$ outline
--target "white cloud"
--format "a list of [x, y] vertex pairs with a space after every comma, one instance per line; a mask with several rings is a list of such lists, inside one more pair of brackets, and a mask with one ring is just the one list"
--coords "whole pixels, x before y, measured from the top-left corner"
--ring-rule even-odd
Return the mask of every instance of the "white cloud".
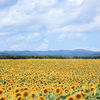
[[[72, 8], [72, 12], [70, 12], [61, 5], [60, 6], [57, 2], [57, 0], [43, 0], [41, 3], [41, 0], [27, 0], [29, 1], [23, 0], [21, 1], [19, 0], [17, 4], [11, 7], [6, 11], [0, 12], [1, 13], [0, 20], [1, 18], [0, 23], [1, 21], [0, 27], [6, 31], [9, 29], [10, 29], [10, 33], [14, 33], [15, 32], [16, 34], [16, 31], [21, 32], [26, 32], [26, 29], [29, 34], [30, 32], [30, 30], [32, 34], [34, 30], [42, 32], [42, 31], [46, 32], [49, 29], [60, 27], [60, 26], [65, 24], [66, 23], [71, 21], [76, 18], [80, 11], [79, 12], [76, 8], [73, 12], [73, 10]], [[46, 27], [47, 28], [42, 28], [42, 27]], [[11, 31], [15, 30], [14, 31], [14, 32]], [[61, 7], [58, 7], [59, 6]], [[7, 26], [9, 27], [6, 27]], [[20, 28], [21, 27], [23, 28]], [[30, 29], [31, 27], [31, 30]]]
[[49, 40], [44, 39], [45, 44], [46, 43], [49, 43]]
[[7, 42], [18, 42], [25, 39], [25, 37], [21, 35], [16, 35], [12, 37], [9, 37], [7, 40]]
[[[42, 3], [41, 0], [27, 0], [29, 1], [23, 0], [19, 0], [16, 4], [16, 5], [11, 6], [8, 10], [0, 11], [0, 31], [2, 28], [2, 32], [4, 31], [9, 32], [14, 34], [19, 32], [19, 33], [23, 32], [29, 33], [33, 33], [38, 32], [42, 34], [45, 33], [45, 34], [52, 33], [59, 33], [64, 32], [62, 33], [71, 32], [84, 32], [100, 30], [100, 23], [99, 18], [100, 20], [100, 15], [96, 14], [95, 13], [92, 17], [88, 12], [94, 9], [94, 13], [97, 7], [99, 7], [98, 4], [96, 8], [96, 3], [99, 0], [96, 0], [96, 2], [91, 1], [92, 2], [92, 6], [90, 6], [88, 2], [90, 1], [84, 0], [69, 0], [62, 2], [58, 3], [58, 0], [42, 0]], [[85, 14], [91, 18], [91, 17], [95, 18], [86, 23], [80, 23], [80, 21], [82, 22], [86, 21], [86, 17], [85, 19], [84, 16]], [[74, 6], [74, 4], [81, 5], [83, 6]], [[84, 8], [87, 7], [87, 9]], [[4, 0], [0, 0], [2, 1]], [[73, 3], [73, 7], [72, 5]]]
[[36, 37], [40, 36], [39, 35], [39, 33], [33, 33], [32, 35]]
[[31, 33], [33, 34], [29, 34], [26, 38], [27, 41], [32, 41], [30, 42], [34, 41], [35, 41], [35, 42], [40, 40], [40, 34], [38, 33]]
[[76, 37], [81, 37], [83, 34], [76, 33], [76, 35], [75, 33]]
[[83, 1], [84, 0], [68, 0], [69, 2], [70, 3], [76, 5], [81, 5]]
[[0, 32], [0, 35], [7, 35], [11, 33], [5, 32]]
[[[13, 30], [13, 27], [17, 27], [19, 31], [20, 27], [19, 29], [20, 25], [22, 28], [23, 24], [24, 26], [28, 23], [26, 22], [29, 22], [31, 17], [32, 17], [32, 9], [36, 8], [35, 7], [35, 2], [31, 1], [33, 0], [24, 1], [26, 0], [19, 1], [21, 0], [19, 0], [17, 4], [11, 7], [10, 6], [10, 10], [9, 8], [8, 10], [3, 12], [3, 11], [0, 12], [2, 17], [1, 18], [1, 22], [0, 26], [3, 27], [7, 26], [6, 25], [10, 27], [12, 26], [10, 25], [15, 25], [13, 26], [12, 27]], [[30, 14], [26, 14], [29, 13], [30, 12]], [[33, 4], [34, 3], [34, 6]]]
[[93, 47], [89, 49], [92, 51], [100, 51], [100, 48], [97, 48]]
[[11, 49], [16, 50], [20, 47], [17, 45], [13, 45], [12, 44]]
[[35, 5], [36, 9], [40, 12], [42, 11], [46, 11], [53, 7], [57, 4], [57, 0], [41, 0], [43, 1], [39, 0], [36, 0]]
[[84, 36], [82, 35], [84, 34], [76, 33], [70, 33], [69, 35], [68, 33], [68, 37], [67, 35], [68, 39], [78, 39]]
[[22, 40], [26, 37], [20, 35], [19, 34], [17, 38], [16, 36], [16, 40]]
[[[58, 41], [62, 41], [64, 39], [80, 39], [84, 41], [86, 41], [87, 38], [83, 35], [88, 33], [90, 34], [94, 33], [95, 34], [100, 31], [100, 4], [99, 0], [59, 0], [61, 1], [59, 4], [58, 0], [14, 0], [5, 0], [0, 0], [1, 5], [3, 4], [2, 8], [0, 5], [0, 37], [5, 37], [2, 35], [9, 35], [9, 38], [4, 41], [9, 42], [11, 42], [15, 44], [22, 42], [26, 44], [34, 43], [38, 42], [43, 41], [44, 44], [48, 44], [50, 42], [47, 40], [42, 40], [49, 34], [63, 34], [58, 36]], [[7, 8], [5, 5], [8, 3]]]
[[11, 50], [16, 50], [14, 51], [21, 50], [19, 51], [25, 50], [29, 50], [29, 48], [26, 44], [21, 42], [22, 43], [19, 43], [11, 45]]
[[93, 51], [100, 51], [100, 48], [91, 47], [90, 49], [87, 45], [87, 47], [76, 47], [69, 50], [81, 49]]
[[66, 34], [61, 34], [58, 39], [58, 41], [61, 41], [66, 38]]
[[12, 43], [16, 44], [21, 43], [29, 44], [36, 43], [43, 40], [43, 36], [42, 36], [38, 33], [31, 33], [33, 34], [29, 34], [17, 35], [11, 36], [6, 39], [6, 42]]
[[39, 33], [31, 33], [33, 34], [29, 34], [27, 38], [30, 39], [36, 37], [40, 36], [39, 35]]
[[43, 20], [44, 18], [45, 22], [46, 26], [47, 24], [48, 31], [50, 31], [52, 29], [58, 28], [57, 29], [60, 27], [64, 26], [71, 21], [75, 20], [75, 17], [76, 19], [80, 12], [80, 9], [75, 9], [75, 10], [74, 12], [70, 7], [69, 9], [73, 11], [69, 11], [68, 12], [68, 8], [64, 9], [66, 8], [62, 7], [60, 8], [53, 8], [48, 11], [48, 13], [45, 13]]
[[78, 39], [83, 38], [84, 34], [76, 33], [64, 33], [66, 34], [61, 34], [58, 39], [59, 42], [65, 39]]
[[41, 51], [47, 50], [49, 44], [44, 43], [36, 49], [34, 50]]
[[80, 49], [89, 50], [89, 47], [76, 47], [74, 48], [69, 49], [71, 50]]
[[100, 15], [98, 15], [89, 23], [78, 25], [71, 25], [65, 26], [61, 28], [56, 28], [51, 31], [51, 33], [61, 33], [61, 32], [65, 33], [68, 32], [66, 33], [70, 32], [74, 32], [75, 33], [80, 32], [81, 33], [85, 32], [89, 32], [93, 31], [91, 32], [100, 31], [100, 22], [99, 18], [100, 20]]

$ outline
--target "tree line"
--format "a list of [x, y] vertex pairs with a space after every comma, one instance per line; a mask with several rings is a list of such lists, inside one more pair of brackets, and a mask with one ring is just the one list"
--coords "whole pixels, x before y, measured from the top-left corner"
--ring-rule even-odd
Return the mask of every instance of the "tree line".
[[40, 56], [26, 55], [18, 55], [14, 56], [8, 55], [2, 55], [1, 54], [0, 59], [100, 59], [100, 56], [90, 57], [92, 56], [86, 56], [80, 57], [76, 56], [72, 57], [60, 56], [49, 56], [51, 55], [47, 56], [46, 55], [44, 56]]

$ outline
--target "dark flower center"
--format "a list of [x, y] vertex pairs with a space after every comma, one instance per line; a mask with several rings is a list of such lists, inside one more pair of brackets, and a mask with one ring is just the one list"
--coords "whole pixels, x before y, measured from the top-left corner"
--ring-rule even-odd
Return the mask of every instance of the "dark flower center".
[[4, 100], [3, 96], [0, 100]]
[[21, 95], [22, 94], [18, 93], [17, 92], [16, 97]]
[[21, 100], [21, 97], [19, 97], [18, 100]]
[[19, 90], [17, 90], [14, 92], [19, 92]]
[[28, 94], [26, 91], [24, 94], [25, 98]]
[[93, 89], [95, 88], [91, 88], [91, 91], [95, 90]]
[[57, 89], [56, 91], [58, 94], [59, 90], [59, 89]]
[[35, 94], [32, 94], [32, 97], [35, 97]]
[[73, 98], [71, 97], [67, 100], [73, 100]]
[[0, 94], [2, 94], [2, 91], [0, 91]]
[[46, 90], [45, 88], [44, 93], [47, 93], [47, 89]]
[[77, 95], [77, 98], [81, 98], [81, 95]]

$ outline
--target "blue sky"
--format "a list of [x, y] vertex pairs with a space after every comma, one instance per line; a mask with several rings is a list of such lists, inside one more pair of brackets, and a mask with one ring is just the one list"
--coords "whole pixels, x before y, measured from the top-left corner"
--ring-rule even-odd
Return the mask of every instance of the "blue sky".
[[100, 0], [0, 0], [0, 51], [11, 50], [21, 51], [25, 50], [36, 51], [59, 50], [67, 50], [82, 49], [94, 51], [100, 51]]

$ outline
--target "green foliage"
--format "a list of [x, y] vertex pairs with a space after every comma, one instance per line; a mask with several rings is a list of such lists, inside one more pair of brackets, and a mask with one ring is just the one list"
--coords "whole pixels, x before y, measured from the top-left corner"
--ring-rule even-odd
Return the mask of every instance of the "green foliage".
[[30, 58], [35, 59], [70, 59], [68, 57], [62, 56], [45, 56], [47, 55], [43, 56], [35, 56], [31, 55], [33, 56], [29, 55], [24, 55], [26, 56], [22, 55], [18, 55], [14, 56], [6, 55], [8, 56], [2, 55], [4, 56], [0, 56], [0, 59], [32, 59]]
[[100, 56], [94, 57], [89, 56], [85, 56], [81, 57], [75, 56], [71, 58], [63, 56], [52, 56], [48, 55], [47, 57], [47, 55], [43, 56], [39, 56], [27, 55], [18, 55], [14, 56], [8, 55], [4, 56], [6, 55], [2, 55], [1, 54], [0, 59], [100, 59]]

